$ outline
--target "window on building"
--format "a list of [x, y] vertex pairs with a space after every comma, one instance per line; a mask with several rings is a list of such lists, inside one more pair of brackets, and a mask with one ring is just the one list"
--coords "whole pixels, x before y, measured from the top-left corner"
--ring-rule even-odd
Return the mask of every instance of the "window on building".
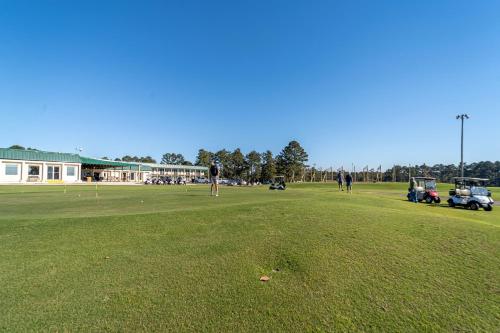
[[130, 179], [133, 180], [134, 180], [135, 176], [135, 173], [131, 173], [130, 175]]
[[60, 167], [58, 166], [48, 166], [47, 171], [47, 178], [50, 180], [59, 180], [60, 178]]
[[31, 176], [39, 176], [40, 174], [40, 167], [38, 166], [33, 165], [29, 165], [28, 168], [28, 175]]
[[67, 176], [74, 177], [75, 175], [75, 167], [73, 166], [68, 166], [67, 169]]
[[18, 165], [16, 164], [6, 164], [5, 171], [5, 175], [14, 175], [12, 176], [18, 175]]

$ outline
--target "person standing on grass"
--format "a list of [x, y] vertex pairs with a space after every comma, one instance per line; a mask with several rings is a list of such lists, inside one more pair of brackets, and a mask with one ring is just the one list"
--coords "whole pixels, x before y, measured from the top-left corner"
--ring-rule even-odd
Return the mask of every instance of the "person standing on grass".
[[416, 187], [417, 187], [416, 181], [414, 177], [411, 177], [410, 182], [410, 193], [411, 201], [415, 203], [418, 203], [418, 196]]
[[346, 175], [345, 179], [346, 181], [347, 191], [348, 193], [352, 193], [352, 185], [353, 179], [350, 173], [350, 172]]
[[341, 172], [338, 172], [337, 179], [338, 183], [339, 191], [344, 191], [343, 186], [343, 177]]
[[214, 190], [215, 188], [215, 196], [217, 197], [219, 196], [218, 192], [219, 192], [218, 182], [219, 174], [219, 169], [214, 160], [213, 162], [212, 160], [209, 172], [210, 173], [211, 187], [211, 196], [213, 196], [214, 194]]

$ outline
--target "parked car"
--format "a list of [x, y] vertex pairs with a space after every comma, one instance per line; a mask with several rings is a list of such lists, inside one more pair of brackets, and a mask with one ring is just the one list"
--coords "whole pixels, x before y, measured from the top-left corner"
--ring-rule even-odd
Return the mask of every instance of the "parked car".
[[207, 184], [209, 183], [209, 179], [207, 178], [201, 177], [199, 177], [195, 179], [195, 183], [200, 184]]

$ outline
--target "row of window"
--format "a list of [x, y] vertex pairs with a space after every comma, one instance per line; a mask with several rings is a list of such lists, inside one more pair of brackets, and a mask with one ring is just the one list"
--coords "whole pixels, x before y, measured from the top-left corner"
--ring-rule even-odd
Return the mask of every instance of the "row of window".
[[[50, 180], [59, 180], [61, 174], [60, 170], [60, 166], [47, 166], [47, 178]], [[11, 176], [15, 176], [19, 175], [19, 164], [5, 164], [5, 175]], [[28, 165], [28, 176], [40, 176], [40, 166], [34, 165]], [[66, 169], [66, 175], [70, 177], [74, 177], [76, 173], [76, 166], [68, 166]]]

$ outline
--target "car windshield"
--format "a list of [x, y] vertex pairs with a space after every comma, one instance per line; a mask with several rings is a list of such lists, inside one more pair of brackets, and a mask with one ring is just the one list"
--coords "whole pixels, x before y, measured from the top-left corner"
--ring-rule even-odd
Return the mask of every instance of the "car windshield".
[[474, 195], [487, 196], [488, 194], [488, 190], [486, 188], [482, 187], [478, 187], [473, 186], [470, 190], [471, 190], [471, 194]]
[[425, 188], [428, 189], [436, 189], [436, 184], [435, 180], [428, 180], [426, 181], [425, 182]]

